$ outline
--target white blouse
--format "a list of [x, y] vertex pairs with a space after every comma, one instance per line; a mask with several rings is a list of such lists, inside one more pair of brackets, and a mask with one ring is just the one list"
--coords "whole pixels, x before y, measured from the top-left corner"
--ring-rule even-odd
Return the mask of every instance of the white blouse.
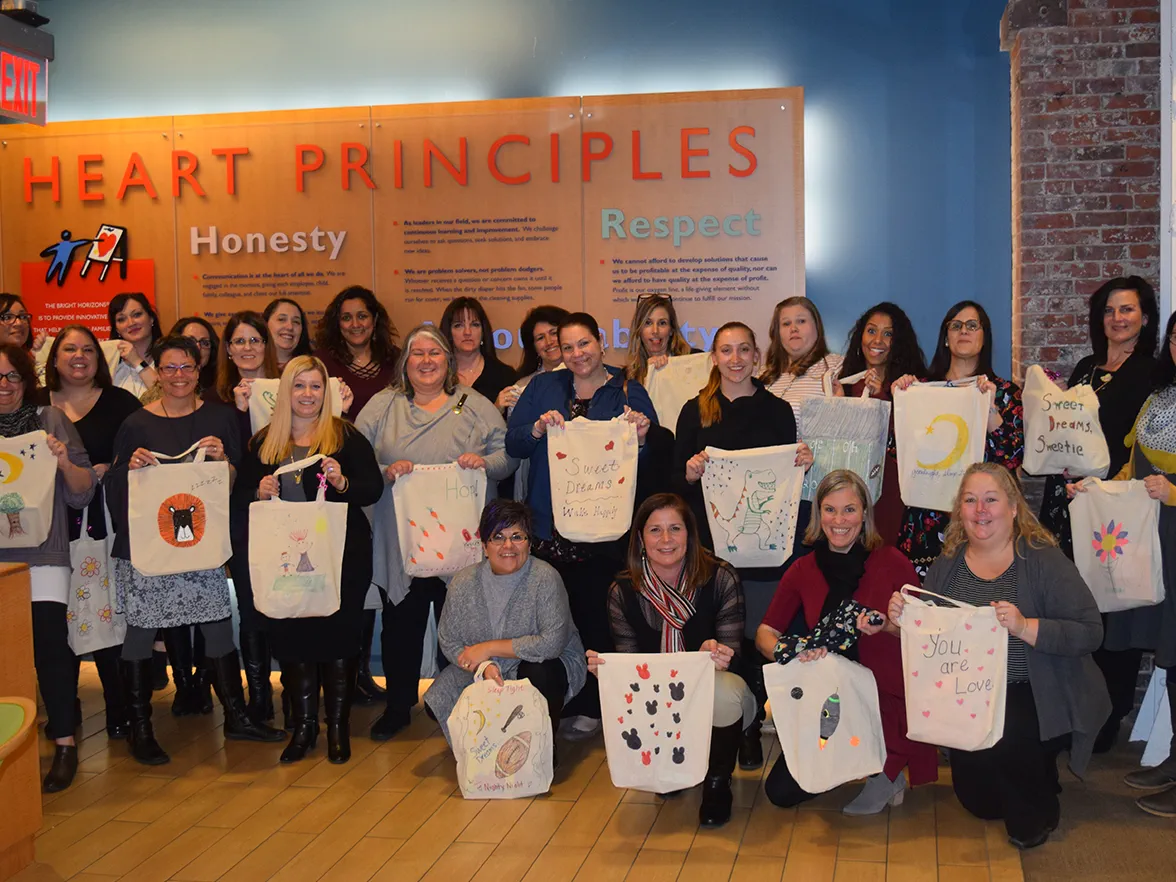
[[789, 373], [784, 373], [767, 388], [773, 394], [785, 400], [795, 409], [801, 402], [810, 397], [821, 396], [832, 397], [834, 386], [843, 364], [844, 356], [830, 353], [809, 367], [803, 375], [799, 376]]

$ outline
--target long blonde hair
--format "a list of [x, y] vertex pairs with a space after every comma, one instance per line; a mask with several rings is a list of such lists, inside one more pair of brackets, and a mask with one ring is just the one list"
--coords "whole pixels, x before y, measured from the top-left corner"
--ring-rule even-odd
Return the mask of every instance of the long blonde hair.
[[681, 333], [679, 322], [671, 297], [653, 294], [643, 295], [638, 298], [629, 334], [628, 358], [626, 368], [626, 377], [643, 384], [647, 375], [649, 358], [641, 334], [641, 330], [646, 320], [655, 309], [662, 308], [667, 311], [670, 327], [670, 337], [667, 343], [666, 355], [675, 356], [690, 354], [690, 346]]
[[812, 508], [812, 514], [803, 539], [804, 544], [813, 545], [822, 538], [826, 538], [821, 525], [820, 512], [822, 504], [826, 497], [843, 489], [850, 488], [854, 490], [862, 507], [863, 517], [862, 529], [857, 539], [869, 552], [883, 546], [884, 541], [876, 528], [872, 501], [868, 488], [860, 476], [854, 472], [846, 469], [839, 469], [830, 472], [821, 480], [817, 488]]
[[313, 356], [304, 355], [291, 358], [282, 373], [271, 423], [255, 436], [261, 441], [259, 457], [264, 464], [276, 465], [290, 457], [293, 451], [292, 430], [292, 407], [293, 385], [296, 378], [303, 373], [318, 372], [322, 378], [324, 386], [323, 404], [315, 422], [307, 455], [321, 454], [332, 455], [343, 446], [345, 428], [343, 421], [333, 416], [331, 411], [328, 373], [322, 361]]
[[1019, 538], [1031, 548], [1057, 547], [1058, 542], [1054, 535], [1041, 524], [1031, 510], [1012, 472], [999, 464], [983, 462], [971, 465], [964, 474], [952, 508], [950, 524], [944, 534], [943, 553], [951, 558], [968, 542], [961, 515], [962, 499], [969, 478], [977, 474], [984, 474], [992, 477], [1011, 505], [1015, 506], [1012, 537], [1015, 549]]
[[[698, 400], [701, 427], [708, 427], [721, 421], [721, 409], [718, 399], [718, 394], [721, 387], [721, 375], [717, 365], [712, 364], [707, 384], [700, 392]], [[733, 321], [722, 325], [716, 332], [711, 345], [712, 361], [717, 351], [719, 338], [726, 330], [742, 330], [747, 334], [754, 352], [758, 354], [758, 348], [754, 331], [743, 322]]]

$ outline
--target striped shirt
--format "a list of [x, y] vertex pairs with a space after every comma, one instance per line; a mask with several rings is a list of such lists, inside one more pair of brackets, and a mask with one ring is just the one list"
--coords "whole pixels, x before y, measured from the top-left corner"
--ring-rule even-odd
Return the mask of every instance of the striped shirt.
[[806, 398], [829, 395], [841, 370], [844, 359], [842, 355], [831, 353], [815, 363], [800, 377], [787, 372], [783, 374], [767, 387], [770, 392], [778, 397], [782, 398], [795, 408]]
[[[973, 573], [965, 560], [956, 577], [942, 592], [951, 599], [976, 606], [987, 607], [992, 601], [1005, 601], [1016, 605], [1018, 597], [1016, 582], [1016, 557], [1004, 573], [992, 580], [982, 579]], [[1008, 643], [1007, 672], [1007, 683], [1025, 682], [1030, 679], [1027, 661], [1027, 644], [1010, 633]]]

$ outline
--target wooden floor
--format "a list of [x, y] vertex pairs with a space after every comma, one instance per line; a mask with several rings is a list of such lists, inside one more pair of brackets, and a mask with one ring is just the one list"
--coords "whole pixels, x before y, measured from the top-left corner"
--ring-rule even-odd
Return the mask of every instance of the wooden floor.
[[[37, 863], [16, 877], [21, 882], [49, 880], [184, 880], [190, 882], [282, 880], [286, 882], [381, 880], [443, 882], [622, 882], [775, 882], [779, 880], [874, 882], [880, 880], [963, 882], [1023, 879], [1019, 853], [1008, 844], [1001, 824], [976, 821], [960, 808], [945, 781], [908, 793], [905, 804], [875, 817], [851, 819], [838, 812], [859, 787], [850, 784], [797, 810], [780, 810], [766, 801], [761, 786], [762, 771], [736, 773], [734, 818], [720, 830], [700, 830], [696, 822], [700, 788], [672, 800], [612, 787], [600, 740], [561, 747], [561, 766], [549, 796], [513, 801], [465, 801], [456, 787], [455, 764], [435, 724], [422, 714], [394, 741], [378, 745], [363, 735], [353, 738], [352, 762], [338, 767], [325, 761], [325, 736], [309, 760], [287, 767], [276, 762], [282, 746], [223, 741], [219, 707], [211, 716], [177, 719], [170, 716], [171, 690], [155, 695], [156, 734], [173, 759], [169, 765], [149, 769], [130, 760], [125, 742], [107, 743], [100, 690], [93, 664], [83, 666], [81, 694], [86, 714], [79, 775], [70, 790], [44, 798], [45, 820], [37, 841]], [[355, 709], [352, 726], [365, 734], [375, 709]], [[765, 734], [769, 766], [780, 750], [774, 736]], [[42, 739], [45, 770], [53, 747]]]

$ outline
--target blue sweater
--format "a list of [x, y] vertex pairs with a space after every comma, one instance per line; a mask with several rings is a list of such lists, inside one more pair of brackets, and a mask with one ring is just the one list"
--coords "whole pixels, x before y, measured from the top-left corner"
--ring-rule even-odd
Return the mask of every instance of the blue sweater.
[[[529, 482], [527, 503], [532, 510], [535, 535], [543, 539], [551, 539], [553, 520], [546, 433], [539, 439], [534, 438], [532, 430], [537, 419], [548, 411], [556, 411], [568, 419], [574, 394], [573, 385], [574, 375], [569, 369], [537, 374], [525, 388], [510, 417], [506, 438], [506, 449], [509, 456], [529, 459]], [[596, 391], [589, 403], [587, 417], [593, 420], [608, 420], [623, 414], [625, 405], [646, 415], [657, 426], [657, 416], [649, 395], [639, 382], [629, 381], [625, 392], [622, 369], [606, 366], [611, 379]]]

